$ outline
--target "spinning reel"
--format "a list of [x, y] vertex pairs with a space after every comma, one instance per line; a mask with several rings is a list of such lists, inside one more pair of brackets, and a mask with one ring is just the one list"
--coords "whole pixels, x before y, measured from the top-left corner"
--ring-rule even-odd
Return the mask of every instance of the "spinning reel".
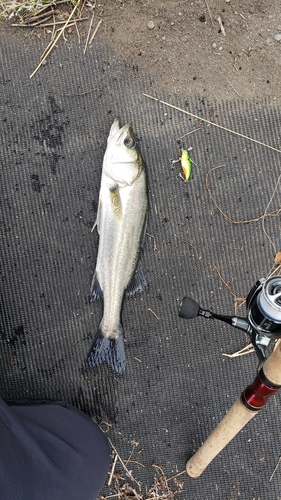
[[192, 319], [198, 316], [202, 316], [206, 318], [212, 318], [220, 320], [247, 333], [249, 336], [259, 360], [259, 365], [258, 369], [260, 369], [266, 359], [265, 351], [271, 340], [281, 338], [281, 276], [276, 276], [268, 279], [263, 278], [257, 281], [249, 293], [246, 300], [246, 306], [247, 318], [220, 315], [207, 310], [202, 309], [196, 301], [189, 297], [184, 297], [179, 308], [179, 316], [184, 319]]

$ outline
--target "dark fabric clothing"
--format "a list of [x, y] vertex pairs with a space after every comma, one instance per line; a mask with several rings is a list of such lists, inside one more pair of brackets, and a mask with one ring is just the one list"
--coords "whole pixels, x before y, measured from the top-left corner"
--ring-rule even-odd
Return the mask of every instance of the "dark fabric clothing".
[[18, 400], [20, 401], [4, 401], [0, 398], [0, 500], [95, 500], [104, 485], [108, 473], [110, 458], [110, 452], [107, 439], [97, 425], [84, 413], [65, 402]]

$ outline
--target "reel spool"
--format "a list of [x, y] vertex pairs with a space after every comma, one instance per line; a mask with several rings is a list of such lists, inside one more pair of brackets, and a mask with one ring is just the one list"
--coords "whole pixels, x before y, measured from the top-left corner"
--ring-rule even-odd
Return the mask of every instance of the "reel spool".
[[276, 338], [281, 337], [281, 276], [278, 276], [267, 279], [269, 280], [261, 279], [256, 283], [248, 295], [246, 304], [248, 315], [248, 321], [254, 330], [261, 334], [271, 338]]

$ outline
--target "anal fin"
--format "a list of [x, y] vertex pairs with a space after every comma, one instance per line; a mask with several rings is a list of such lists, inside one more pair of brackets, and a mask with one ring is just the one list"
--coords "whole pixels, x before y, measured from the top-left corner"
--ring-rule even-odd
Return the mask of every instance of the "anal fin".
[[142, 266], [140, 259], [130, 284], [126, 290], [126, 296], [130, 297], [142, 292], [148, 289], [148, 284], [146, 278], [145, 278]]
[[94, 300], [103, 298], [103, 292], [95, 272], [93, 277], [91, 287], [90, 296], [89, 298], [90, 302], [94, 301]]

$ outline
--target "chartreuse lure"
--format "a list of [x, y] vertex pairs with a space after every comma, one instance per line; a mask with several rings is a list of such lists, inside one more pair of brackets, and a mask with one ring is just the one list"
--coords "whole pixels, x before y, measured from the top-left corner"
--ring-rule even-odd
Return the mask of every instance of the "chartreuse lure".
[[190, 180], [192, 173], [192, 167], [193, 165], [189, 155], [189, 153], [187, 149], [183, 149], [181, 153], [180, 162], [181, 168], [184, 175], [184, 180], [188, 181], [189, 180]]

